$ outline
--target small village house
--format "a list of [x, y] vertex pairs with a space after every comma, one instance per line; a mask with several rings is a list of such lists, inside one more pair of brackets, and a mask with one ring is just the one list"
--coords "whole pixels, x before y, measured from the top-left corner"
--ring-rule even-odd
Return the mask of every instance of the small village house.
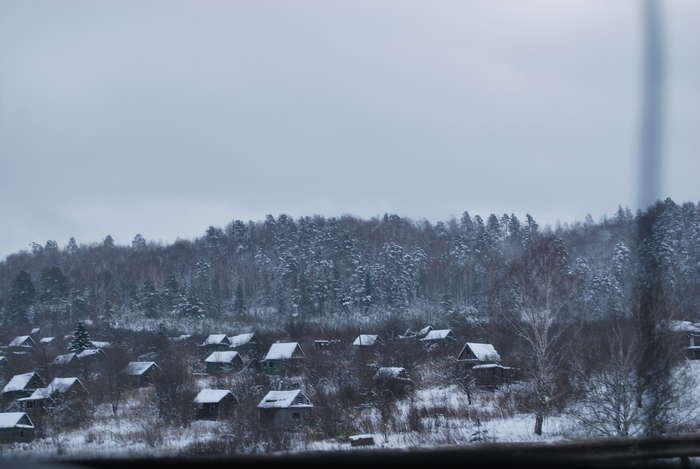
[[264, 373], [277, 375], [284, 374], [288, 367], [295, 363], [297, 363], [306, 357], [298, 342], [289, 342], [285, 343], [276, 343], [272, 344], [261, 364]]
[[107, 341], [103, 341], [91, 340], [90, 343], [94, 349], [98, 349], [103, 350], [108, 349], [112, 347], [111, 343]]
[[440, 330], [432, 330], [427, 333], [423, 338], [419, 339], [424, 345], [429, 346], [437, 346], [448, 345], [453, 343], [457, 340], [454, 334], [451, 329], [442, 329]]
[[71, 352], [65, 354], [57, 355], [52, 362], [52, 366], [64, 369], [68, 369], [77, 368], [78, 364], [78, 359], [76, 353]]
[[352, 346], [359, 347], [372, 347], [378, 344], [379, 339], [379, 335], [361, 334], [353, 341]]
[[46, 346], [54, 344], [56, 341], [56, 337], [43, 337], [39, 339], [39, 343], [42, 345]]
[[257, 343], [254, 333], [244, 333], [236, 335], [229, 337], [230, 348], [236, 349], [240, 351], [256, 347]]
[[150, 385], [153, 381], [155, 375], [159, 369], [156, 363], [151, 361], [145, 361], [143, 362], [136, 361], [128, 363], [124, 371], [128, 382], [131, 386], [138, 387], [142, 387]]
[[482, 343], [471, 343], [467, 342], [458, 355], [457, 359], [467, 364], [500, 363], [501, 359], [500, 356], [492, 344]]
[[518, 369], [497, 364], [492, 363], [490, 364], [486, 364], [476, 365], [471, 368], [475, 384], [480, 387], [491, 388], [504, 384], [512, 383], [517, 378], [517, 370]]
[[33, 391], [44, 386], [45, 385], [44, 381], [38, 373], [34, 372], [25, 373], [13, 376], [0, 393], [5, 400], [13, 400], [15, 399], [29, 396]]
[[43, 337], [38, 340], [38, 345], [47, 353], [53, 354], [57, 352], [62, 349], [62, 343], [55, 337]]
[[210, 374], [227, 373], [241, 370], [243, 366], [243, 362], [240, 354], [236, 351], [213, 351], [205, 360], [206, 368], [206, 372]]
[[65, 402], [79, 399], [83, 399], [89, 395], [87, 390], [78, 377], [66, 377], [64, 378], [54, 378], [47, 387], [36, 389], [29, 397], [18, 399], [18, 402], [21, 406], [23, 410], [33, 415], [36, 415], [44, 412], [58, 401]]
[[29, 442], [33, 440], [35, 428], [29, 416], [23, 412], [6, 412], [0, 414], [0, 444], [4, 444], [18, 442]]
[[382, 388], [388, 389], [397, 393], [403, 393], [408, 391], [413, 388], [414, 384], [406, 369], [402, 367], [379, 367], [376, 372], [373, 378], [376, 385]]
[[76, 355], [81, 367], [85, 370], [88, 370], [95, 366], [100, 362], [107, 358], [105, 352], [100, 348], [93, 349], [86, 349]]
[[374, 446], [375, 442], [374, 435], [370, 434], [359, 434], [357, 435], [352, 435], [348, 437], [351, 447], [366, 446]]
[[429, 325], [424, 327], [417, 332], [413, 331], [409, 327], [404, 334], [398, 336], [399, 339], [420, 339], [424, 337], [433, 329], [432, 326]]
[[25, 351], [30, 350], [36, 345], [34, 339], [28, 335], [23, 336], [17, 336], [8, 344], [8, 348], [12, 351]]
[[433, 329], [431, 325], [428, 325], [421, 329], [416, 333], [416, 337], [420, 339], [426, 337]]
[[231, 391], [220, 389], [202, 389], [193, 400], [196, 407], [196, 418], [204, 420], [217, 420], [230, 416], [234, 407], [237, 403], [237, 400]]
[[328, 351], [332, 349], [336, 348], [341, 344], [341, 340], [337, 339], [318, 339], [314, 341], [314, 346], [315, 350], [320, 351]]
[[681, 320], [673, 320], [669, 322], [669, 329], [676, 337], [681, 344], [684, 342], [688, 344], [685, 348], [687, 358], [691, 360], [696, 360], [700, 359], [700, 324], [689, 321]]
[[209, 350], [225, 350], [230, 348], [231, 344], [230, 340], [226, 334], [211, 334], [202, 342], [201, 346]]
[[268, 392], [258, 405], [260, 425], [264, 427], [272, 427], [280, 429], [292, 429], [302, 426], [309, 417], [313, 405], [307, 396], [300, 390], [290, 390], [286, 391], [272, 391]]

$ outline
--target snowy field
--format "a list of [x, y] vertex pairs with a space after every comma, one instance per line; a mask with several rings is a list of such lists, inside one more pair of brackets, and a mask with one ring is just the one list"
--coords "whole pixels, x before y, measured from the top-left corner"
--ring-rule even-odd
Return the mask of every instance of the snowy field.
[[[393, 427], [405, 431], [387, 431], [376, 408], [357, 409], [357, 433], [372, 434], [376, 443], [375, 448], [409, 448], [477, 444], [481, 442], [528, 442], [555, 441], [573, 437], [577, 434], [574, 423], [569, 417], [555, 416], [546, 419], [543, 436], [533, 435], [534, 417], [526, 414], [513, 414], [499, 393], [479, 392], [474, 395], [472, 405], [468, 404], [467, 396], [455, 386], [418, 389], [413, 397], [413, 406], [420, 414], [420, 431], [411, 430], [409, 421], [410, 400], [402, 400], [396, 403]], [[99, 405], [89, 425], [57, 436], [39, 439], [34, 442], [0, 446], [1, 455], [44, 458], [152, 456], [192, 455], [200, 445], [239, 439], [237, 452], [252, 454], [266, 452], [266, 448], [240, 434], [235, 434], [229, 422], [195, 421], [188, 427], [161, 427], [156, 424], [157, 410], [150, 405], [152, 388], [145, 388], [131, 393], [114, 416], [108, 404]], [[348, 440], [314, 440], [312, 434], [298, 432], [290, 438], [283, 452], [351, 450]], [[198, 380], [200, 388], [209, 385], [205, 377]]]

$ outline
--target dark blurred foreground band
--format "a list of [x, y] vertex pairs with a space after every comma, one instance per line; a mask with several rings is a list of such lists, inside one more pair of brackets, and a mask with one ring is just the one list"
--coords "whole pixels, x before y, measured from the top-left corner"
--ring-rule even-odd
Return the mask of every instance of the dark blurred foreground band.
[[393, 464], [400, 466], [443, 468], [447, 466], [464, 468], [491, 467], [583, 468], [642, 467], [700, 467], [700, 435], [680, 435], [671, 437], [640, 439], [606, 439], [551, 443], [488, 444], [475, 446], [438, 449], [392, 450], [362, 450], [251, 456], [235, 456], [214, 458], [118, 458], [66, 460], [31, 463], [25, 459], [0, 460], [0, 469], [50, 469], [88, 468], [111, 469], [129, 467], [155, 469], [190, 468], [290, 467], [296, 466], [320, 468], [352, 467], [362, 469]]

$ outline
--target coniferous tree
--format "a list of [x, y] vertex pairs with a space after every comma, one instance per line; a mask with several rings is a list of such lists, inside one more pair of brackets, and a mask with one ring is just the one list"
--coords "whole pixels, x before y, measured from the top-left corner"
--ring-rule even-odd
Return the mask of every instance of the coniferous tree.
[[78, 246], [76, 241], [74, 237], [71, 237], [66, 247], [66, 252], [70, 255], [75, 254], [78, 250]]
[[76, 322], [76, 326], [68, 348], [72, 352], [78, 354], [89, 348], [93, 347], [92, 346], [89, 335], [84, 325], [81, 321]]

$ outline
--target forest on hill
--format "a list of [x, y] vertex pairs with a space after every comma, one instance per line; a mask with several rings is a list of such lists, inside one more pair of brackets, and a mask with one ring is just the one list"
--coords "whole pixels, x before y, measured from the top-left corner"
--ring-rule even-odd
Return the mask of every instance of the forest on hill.
[[[150, 242], [137, 233], [130, 245], [117, 245], [109, 234], [101, 243], [81, 244], [72, 238], [62, 247], [55, 240], [32, 244], [31, 250], [12, 254], [0, 263], [0, 307], [2, 323], [10, 329], [25, 330], [28, 325], [66, 323], [87, 319], [108, 323], [125, 315], [150, 321], [184, 318], [191, 322], [241, 317], [260, 310], [282, 318], [320, 319], [334, 315], [398, 315], [419, 310], [441, 315], [446, 325], [453, 326], [466, 320], [487, 320], [504, 311], [517, 311], [530, 304], [556, 309], [563, 317], [590, 319], [632, 316], [636, 308], [636, 286], [648, 281], [651, 269], [664, 288], [664, 306], [671, 317], [696, 319], [700, 294], [700, 205], [690, 202], [680, 205], [667, 198], [643, 213], [621, 208], [611, 217], [543, 228], [529, 215], [523, 221], [514, 215], [471, 216], [467, 211], [460, 217], [434, 223], [390, 215], [365, 220], [353, 216], [292, 218], [286, 215], [268, 216], [261, 222], [234, 220], [224, 228], [209, 227], [202, 237], [165, 244]], [[640, 253], [649, 254], [652, 264], [640, 265]]]

